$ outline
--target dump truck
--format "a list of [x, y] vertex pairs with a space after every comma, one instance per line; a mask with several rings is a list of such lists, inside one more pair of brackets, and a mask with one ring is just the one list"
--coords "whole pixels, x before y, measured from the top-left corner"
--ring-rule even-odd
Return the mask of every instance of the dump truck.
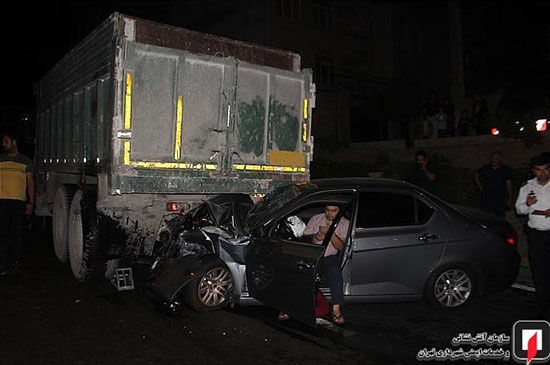
[[301, 68], [301, 57], [293, 52], [238, 41], [120, 14], [114, 13], [58, 62], [35, 86], [37, 101], [36, 159], [37, 181], [36, 215], [52, 216], [53, 247], [58, 260], [69, 264], [77, 281], [85, 281], [105, 272], [106, 263], [130, 262], [152, 255], [161, 225], [172, 212], [185, 213], [212, 195], [238, 193], [260, 196], [285, 183], [309, 180], [309, 165], [312, 158], [311, 114], [315, 104], [315, 90], [311, 70]]

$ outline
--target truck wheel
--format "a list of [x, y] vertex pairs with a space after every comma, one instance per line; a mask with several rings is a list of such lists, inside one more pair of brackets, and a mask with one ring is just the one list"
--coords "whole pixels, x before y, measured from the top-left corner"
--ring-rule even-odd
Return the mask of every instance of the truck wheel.
[[99, 248], [98, 225], [98, 220], [96, 206], [96, 193], [90, 190], [84, 191], [80, 189], [75, 193], [71, 203], [69, 215], [69, 255], [71, 267], [74, 276], [77, 281], [82, 282], [89, 281], [103, 273], [105, 268]]
[[70, 203], [76, 190], [76, 187], [72, 185], [62, 185], [57, 188], [54, 198], [53, 207], [52, 226], [53, 244], [56, 257], [63, 263], [68, 262], [68, 224]]
[[225, 263], [217, 257], [207, 261], [203, 265], [204, 275], [196, 278], [187, 284], [183, 291], [184, 298], [187, 304], [193, 309], [199, 312], [218, 310], [223, 308], [229, 304], [229, 298], [233, 289], [233, 282], [231, 273]]

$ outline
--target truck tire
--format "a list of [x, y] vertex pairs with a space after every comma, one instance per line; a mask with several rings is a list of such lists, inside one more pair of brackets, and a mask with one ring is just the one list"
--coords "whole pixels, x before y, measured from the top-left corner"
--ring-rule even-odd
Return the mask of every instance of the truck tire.
[[221, 309], [225, 307], [229, 304], [229, 298], [233, 289], [233, 280], [232, 275], [226, 264], [220, 258], [212, 258], [203, 263], [203, 267], [205, 274], [196, 278], [187, 284], [183, 289], [183, 294], [185, 302], [193, 309], [199, 312], [212, 311]]
[[70, 204], [77, 187], [73, 185], [62, 185], [58, 187], [54, 196], [52, 220], [52, 226], [53, 246], [56, 257], [63, 263], [67, 263], [69, 255], [68, 248], [68, 225]]
[[99, 246], [98, 223], [98, 219], [96, 207], [96, 193], [91, 190], [85, 190], [80, 189], [76, 191], [71, 203], [69, 215], [69, 254], [71, 269], [76, 280], [80, 282], [85, 282], [93, 279], [104, 273], [105, 269], [105, 263], [101, 256]]

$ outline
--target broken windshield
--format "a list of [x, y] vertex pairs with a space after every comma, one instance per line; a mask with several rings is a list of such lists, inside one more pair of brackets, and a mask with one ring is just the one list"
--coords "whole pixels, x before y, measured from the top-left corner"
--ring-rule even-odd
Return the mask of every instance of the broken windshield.
[[285, 185], [277, 188], [267, 195], [250, 210], [247, 221], [248, 228], [252, 228], [265, 218], [272, 214], [295, 198], [307, 191], [314, 190], [317, 186], [309, 182], [303, 183]]

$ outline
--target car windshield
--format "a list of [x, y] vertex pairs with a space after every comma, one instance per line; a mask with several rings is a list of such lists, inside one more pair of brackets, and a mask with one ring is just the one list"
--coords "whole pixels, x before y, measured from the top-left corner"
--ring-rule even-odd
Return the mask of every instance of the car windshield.
[[248, 227], [250, 228], [254, 226], [298, 196], [307, 191], [314, 190], [317, 186], [309, 182], [307, 183], [302, 183], [285, 185], [277, 188], [267, 195], [252, 208], [248, 215], [247, 222]]

